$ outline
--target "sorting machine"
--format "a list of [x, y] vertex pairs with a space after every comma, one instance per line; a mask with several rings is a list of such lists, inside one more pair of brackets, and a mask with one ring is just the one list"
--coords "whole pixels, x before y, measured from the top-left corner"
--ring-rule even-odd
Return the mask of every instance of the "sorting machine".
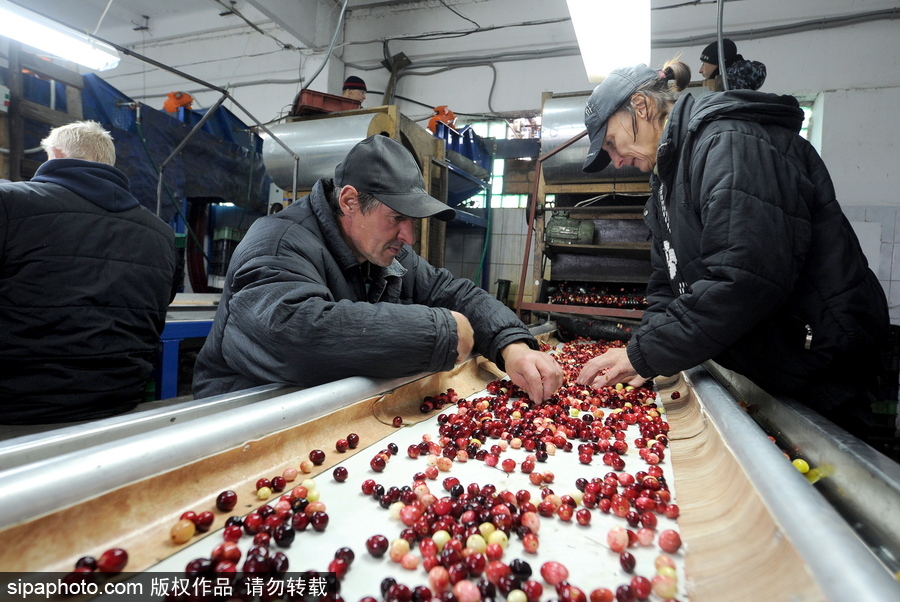
[[[343, 461], [358, 482], [371, 456], [392, 440], [401, 444], [416, 429], [391, 426], [394, 415], [413, 426], [427, 418], [418, 411], [422, 398], [454, 388], [462, 398], [478, 392], [499, 375], [496, 366], [476, 356], [450, 372], [389, 380], [353, 378], [304, 390], [272, 386], [74, 426], [3, 442], [0, 448], [0, 540], [19, 544], [0, 546], [0, 564], [8, 577], [38, 571], [70, 571], [78, 557], [118, 546], [129, 551], [129, 571], [182, 570], [185, 558], [207, 555], [217, 541], [225, 516], [217, 512], [213, 531], [186, 550], [169, 542], [169, 530], [185, 510], [213, 510], [216, 494], [229, 488], [239, 493], [237, 515], [262, 504], [253, 498], [255, 480], [297, 466], [313, 448], [327, 451], [326, 461], [309, 476], [330, 484], [332, 466]], [[788, 400], [771, 398], [738, 377], [709, 364], [656, 383], [669, 423], [669, 453], [664, 463], [681, 512], [677, 522], [683, 540], [682, 597], [693, 601], [784, 600], [880, 601], [900, 598], [900, 586], [894, 576], [900, 544], [900, 466]], [[567, 551], [566, 564], [582, 557], [598, 575], [613, 556], [603, 547], [606, 533], [585, 531], [590, 542]], [[348, 532], [331, 525], [323, 534], [299, 534], [296, 543], [315, 541], [309, 564], [347, 543]], [[322, 498], [335, 511], [331, 523], [337, 525], [343, 503], [349, 513], [372, 503], [348, 482]], [[822, 477], [813, 485], [785, 459], [785, 452], [805, 458]], [[354, 580], [366, 571], [401, 571], [391, 562], [374, 565], [358, 547]], [[346, 454], [333, 453], [335, 440], [356, 431], [364, 444]], [[576, 455], [559, 452], [546, 466], [562, 475]], [[384, 524], [366, 525], [371, 531], [390, 535], [400, 527], [382, 511]], [[556, 342], [553, 322], [533, 329], [542, 339]], [[780, 444], [776, 446], [758, 423], [769, 423]], [[582, 527], [567, 525], [558, 540], [564, 541]], [[598, 466], [588, 469], [601, 477], [609, 467]], [[463, 464], [440, 477], [464, 473]], [[415, 462], [401, 455], [390, 463]], [[552, 588], [545, 588], [544, 599], [555, 597]]]

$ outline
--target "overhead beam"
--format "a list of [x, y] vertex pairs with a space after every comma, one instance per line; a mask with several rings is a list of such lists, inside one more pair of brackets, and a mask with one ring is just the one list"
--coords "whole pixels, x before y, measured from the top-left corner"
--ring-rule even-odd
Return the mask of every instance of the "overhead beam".
[[291, 35], [305, 47], [315, 47], [321, 45], [327, 45], [337, 23], [337, 18], [340, 13], [340, 7], [342, 3], [334, 0], [247, 0], [248, 3], [265, 15]]

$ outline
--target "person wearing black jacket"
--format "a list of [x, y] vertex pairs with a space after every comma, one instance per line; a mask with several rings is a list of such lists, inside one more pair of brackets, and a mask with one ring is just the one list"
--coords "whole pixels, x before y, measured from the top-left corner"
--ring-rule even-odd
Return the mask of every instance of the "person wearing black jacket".
[[154, 364], [168, 306], [175, 293], [176, 254], [172, 229], [140, 204], [130, 192], [127, 176], [114, 167], [115, 149], [112, 138], [97, 122], [77, 122], [52, 130], [42, 144], [50, 159], [40, 166], [31, 181], [0, 183], [0, 408], [0, 424], [46, 424], [103, 418], [132, 409], [144, 399], [144, 389]]
[[838, 203], [828, 171], [814, 148], [798, 134], [804, 116], [795, 98], [744, 90], [677, 97], [691, 77], [688, 66], [674, 61], [658, 72], [643, 65], [616, 70], [594, 90], [587, 104], [585, 121], [591, 142], [583, 170], [597, 172], [612, 161], [615, 167], [634, 165], [651, 175], [652, 195], [645, 208], [645, 221], [652, 233], [652, 273], [648, 286], [648, 309], [626, 349], [612, 350], [587, 362], [577, 381], [584, 384], [639, 383], [658, 375], [672, 375], [710, 359], [749, 378], [769, 392], [793, 397], [851, 432], [864, 437], [871, 420], [871, 403], [889, 324], [886, 297]]
[[423, 177], [412, 154], [399, 142], [377, 134], [356, 143], [335, 171], [335, 177], [319, 179], [309, 194], [278, 213], [257, 220], [234, 252], [212, 329], [198, 357], [194, 374], [194, 397], [207, 397], [272, 383], [309, 387], [353, 376], [392, 378], [452, 369], [474, 350], [496, 363], [538, 403], [548, 398], [561, 386], [564, 374], [554, 358], [539, 351], [539, 344], [511, 310], [469, 280], [454, 277], [449, 271], [434, 267], [413, 251], [416, 218], [452, 219], [456, 211], [426, 193]]

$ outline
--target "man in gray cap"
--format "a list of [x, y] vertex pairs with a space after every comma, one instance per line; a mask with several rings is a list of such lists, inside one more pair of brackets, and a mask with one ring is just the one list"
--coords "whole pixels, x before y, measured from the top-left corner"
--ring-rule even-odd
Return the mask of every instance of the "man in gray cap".
[[496, 363], [538, 403], [548, 398], [562, 385], [563, 371], [552, 357], [537, 350], [539, 345], [511, 310], [466, 279], [455, 278], [446, 270], [433, 267], [411, 249], [416, 240], [414, 219], [434, 217], [448, 222], [456, 212], [426, 192], [423, 178], [413, 157], [400, 143], [378, 134], [356, 144], [335, 171], [335, 177], [319, 179], [310, 193], [279, 213], [256, 220], [233, 255], [214, 325], [195, 366], [194, 394], [197, 399], [270, 383], [308, 387], [351, 376], [398, 377], [451, 369], [475, 350]]

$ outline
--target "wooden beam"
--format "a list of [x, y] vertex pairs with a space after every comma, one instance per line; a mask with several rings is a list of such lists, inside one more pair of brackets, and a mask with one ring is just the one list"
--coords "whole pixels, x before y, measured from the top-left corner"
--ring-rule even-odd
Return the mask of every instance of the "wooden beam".
[[84, 85], [82, 76], [77, 73], [50, 62], [40, 59], [34, 55], [25, 52], [21, 52], [20, 57], [20, 64], [22, 69], [26, 69], [34, 72], [53, 80], [59, 81], [67, 85], [79, 89], [83, 89]]
[[51, 129], [57, 127], [71, 123], [78, 120], [78, 116], [55, 110], [29, 100], [22, 99], [20, 103], [21, 117], [50, 125]]

